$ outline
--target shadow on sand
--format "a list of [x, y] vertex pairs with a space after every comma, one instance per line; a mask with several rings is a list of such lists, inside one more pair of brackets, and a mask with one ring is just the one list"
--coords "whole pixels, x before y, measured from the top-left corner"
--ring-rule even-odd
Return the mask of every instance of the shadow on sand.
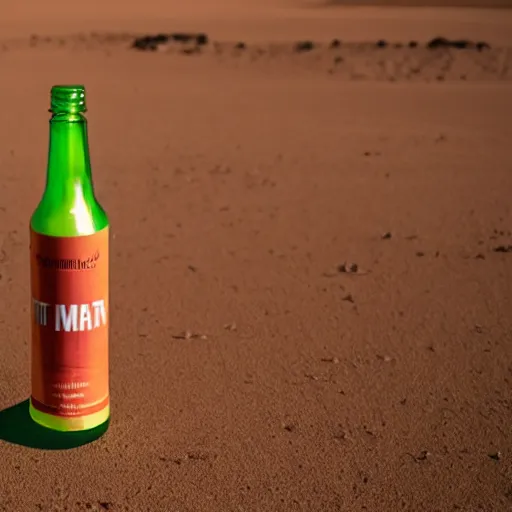
[[9, 443], [20, 445], [32, 448], [48, 450], [63, 450], [75, 448], [92, 442], [101, 437], [107, 430], [109, 425], [108, 421], [102, 425], [90, 430], [81, 432], [69, 432], [63, 433], [44, 428], [33, 421], [29, 413], [29, 400], [24, 401], [6, 409], [0, 411], [0, 441], [5, 441]]

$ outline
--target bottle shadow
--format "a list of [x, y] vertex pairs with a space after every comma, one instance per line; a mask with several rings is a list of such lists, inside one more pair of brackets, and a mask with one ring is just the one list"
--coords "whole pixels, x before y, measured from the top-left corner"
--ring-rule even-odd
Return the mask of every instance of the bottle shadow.
[[60, 432], [45, 428], [33, 421], [29, 413], [29, 399], [15, 405], [0, 411], [0, 439], [9, 443], [37, 449], [50, 450], [63, 450], [75, 448], [92, 442], [100, 438], [108, 429], [109, 421], [93, 429], [79, 432]]

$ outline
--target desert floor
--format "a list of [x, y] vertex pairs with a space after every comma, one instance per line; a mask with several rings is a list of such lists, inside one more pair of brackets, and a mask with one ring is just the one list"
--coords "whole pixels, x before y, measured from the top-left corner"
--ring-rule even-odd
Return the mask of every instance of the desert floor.
[[[0, 14], [0, 224], [0, 411], [0, 511], [286, 512], [505, 511], [512, 509], [512, 194], [512, 10], [460, 8], [347, 7], [271, 2], [144, 2], [119, 8], [113, 1], [53, 2], [16, 2]], [[55, 83], [84, 83], [88, 91], [90, 144], [96, 192], [111, 218], [111, 369], [112, 419], [108, 431], [96, 441], [81, 445], [87, 436], [62, 439], [29, 423], [26, 402], [30, 392], [28, 222], [45, 186], [50, 88]], [[135, 36], [160, 32], [205, 32], [209, 39], [205, 46], [172, 42], [144, 52], [131, 47]], [[437, 36], [489, 43], [480, 49], [427, 48], [425, 43]]]

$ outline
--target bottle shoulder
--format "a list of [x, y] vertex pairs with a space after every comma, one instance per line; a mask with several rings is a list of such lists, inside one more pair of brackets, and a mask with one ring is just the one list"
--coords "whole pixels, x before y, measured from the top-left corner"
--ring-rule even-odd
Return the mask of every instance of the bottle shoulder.
[[42, 234], [52, 236], [83, 236], [93, 234], [109, 226], [109, 222], [107, 214], [101, 205], [96, 199], [88, 201], [87, 203], [78, 201], [69, 204], [63, 203], [55, 203], [44, 195], [31, 217], [30, 222], [30, 227], [35, 231]]

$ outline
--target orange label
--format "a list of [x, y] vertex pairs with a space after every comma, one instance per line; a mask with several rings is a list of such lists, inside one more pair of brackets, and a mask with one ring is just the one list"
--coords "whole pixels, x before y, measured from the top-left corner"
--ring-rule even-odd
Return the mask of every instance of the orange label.
[[32, 388], [32, 403], [35, 408], [46, 413], [67, 417], [85, 416], [100, 411], [109, 404], [108, 355], [109, 305], [109, 231], [108, 227], [92, 235], [72, 237], [54, 237], [42, 235], [31, 230], [30, 235], [31, 280]]

